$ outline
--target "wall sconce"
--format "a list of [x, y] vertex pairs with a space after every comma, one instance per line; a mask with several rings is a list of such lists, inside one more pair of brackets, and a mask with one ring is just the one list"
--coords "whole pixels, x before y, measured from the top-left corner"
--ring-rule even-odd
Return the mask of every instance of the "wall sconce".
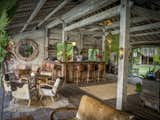
[[75, 46], [76, 46], [76, 42], [72, 42], [72, 45]]
[[31, 72], [30, 76], [31, 74], [31, 77], [35, 77], [35, 73]]
[[123, 59], [124, 55], [124, 48], [120, 48], [119, 51], [120, 60], [121, 59]]

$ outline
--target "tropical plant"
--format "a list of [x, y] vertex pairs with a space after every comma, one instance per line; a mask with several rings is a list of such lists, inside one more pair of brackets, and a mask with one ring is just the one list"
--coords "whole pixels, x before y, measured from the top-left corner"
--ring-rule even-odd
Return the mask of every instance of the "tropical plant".
[[153, 58], [154, 64], [159, 65], [160, 65], [160, 55], [154, 55]]
[[[16, 10], [17, 6], [17, 4], [16, 4], [18, 0], [0, 0], [0, 81], [2, 88], [4, 88], [3, 86], [2, 80], [4, 77], [3, 66], [3, 62], [4, 62], [6, 57], [8, 54], [7, 50], [6, 50], [8, 43], [9, 39], [8, 41], [9, 37], [7, 33], [6, 28], [10, 20], [13, 16]], [[4, 98], [4, 89], [3, 90], [2, 99], [1, 103], [2, 103], [1, 107], [2, 107], [1, 109], [2, 111], [0, 116], [2, 117], [0, 119], [3, 120], [3, 106], [4, 102], [3, 104]]]
[[144, 76], [143, 74], [142, 76], [144, 79], [155, 80], [156, 78], [155, 79], [156, 66], [154, 64], [154, 66], [151, 70], [150, 66], [149, 69]]
[[57, 59], [62, 61], [66, 61], [71, 59], [72, 57], [73, 59], [73, 48], [74, 46], [70, 43], [65, 42], [63, 43], [57, 43]]
[[141, 83], [137, 83], [136, 86], [136, 92], [140, 93], [142, 91], [142, 87]]
[[6, 49], [8, 42], [8, 35], [5, 30], [6, 25], [8, 24], [8, 20], [7, 15], [5, 10], [1, 15], [0, 20], [0, 62], [3, 62], [7, 53]]
[[100, 52], [99, 49], [88, 49], [88, 60], [91, 61], [96, 61], [97, 59], [97, 54], [98, 56]]

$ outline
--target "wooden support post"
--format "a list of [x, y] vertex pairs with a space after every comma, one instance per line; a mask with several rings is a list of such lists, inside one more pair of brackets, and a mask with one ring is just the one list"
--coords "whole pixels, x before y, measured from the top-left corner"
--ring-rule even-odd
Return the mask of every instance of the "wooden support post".
[[105, 42], [107, 33], [106, 32], [105, 28], [102, 28], [103, 33], [102, 38], [102, 53], [104, 57], [103, 59], [105, 60]]
[[129, 35], [129, 21], [130, 13], [129, 0], [121, 0], [121, 4], [120, 21], [120, 46], [119, 44], [120, 49], [119, 49], [121, 53], [119, 57], [118, 74], [117, 92], [117, 96], [116, 107], [117, 109], [121, 110], [125, 108], [126, 99], [127, 95], [127, 88], [128, 72], [128, 51]]
[[106, 38], [105, 34], [105, 30], [106, 29], [102, 28], [103, 33], [102, 38], [102, 53], [104, 53], [105, 49], [105, 36]]
[[47, 58], [48, 56], [48, 44], [49, 46], [48, 39], [48, 29], [46, 27], [44, 33], [45, 31], [45, 35], [44, 46], [44, 58]]
[[65, 35], [66, 31], [65, 33], [64, 29], [66, 25], [64, 22], [62, 25], [62, 42], [65, 42]]
[[83, 33], [80, 33], [80, 48], [82, 51], [83, 47], [83, 40], [84, 36], [83, 38]]

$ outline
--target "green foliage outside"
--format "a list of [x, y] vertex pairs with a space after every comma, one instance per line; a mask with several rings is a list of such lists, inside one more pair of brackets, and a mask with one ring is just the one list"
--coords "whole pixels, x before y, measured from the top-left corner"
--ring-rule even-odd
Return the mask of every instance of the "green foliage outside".
[[71, 60], [73, 57], [73, 45], [70, 43], [65, 42], [63, 43], [57, 43], [57, 59], [63, 61]]
[[91, 61], [97, 61], [97, 59], [96, 55], [100, 53], [99, 49], [88, 49], [88, 60]]
[[154, 55], [153, 58], [154, 64], [160, 65], [160, 55]]
[[137, 83], [136, 86], [136, 92], [140, 93], [142, 91], [142, 87], [141, 83]]
[[[2, 88], [4, 88], [3, 85], [3, 80], [2, 80], [4, 75], [3, 68], [3, 63], [8, 53], [6, 49], [7, 46], [9, 41], [9, 36], [6, 30], [6, 28], [9, 23], [9, 22], [13, 16], [15, 12], [18, 5], [16, 4], [18, 0], [0, 0], [0, 86], [1, 84]], [[2, 120], [3, 118], [3, 114], [4, 98], [4, 91], [3, 89], [3, 93], [1, 97], [1, 105], [2, 103], [1, 108], [0, 119]]]
[[5, 30], [6, 25], [8, 24], [8, 20], [6, 12], [5, 11], [1, 14], [0, 21], [0, 62], [3, 62], [7, 53], [6, 49], [8, 42], [8, 36], [6, 31]]
[[133, 53], [137, 54], [137, 56], [135, 58], [133, 55], [132, 61], [133, 59], [133, 64], [139, 64], [140, 62], [140, 56], [142, 55], [140, 49], [141, 48], [135, 48], [134, 50], [133, 48]]
[[16, 10], [17, 6], [17, 4], [16, 4], [18, 0], [1, 0], [0, 3], [0, 63], [2, 63], [4, 61], [7, 54], [6, 48], [8, 44], [9, 38], [8, 34], [6, 30], [7, 25], [8, 25], [10, 20], [13, 16]]
[[156, 47], [158, 48], [155, 48], [157, 52], [155, 54], [153, 57], [154, 64], [159, 65], [160, 65], [160, 47]]
[[135, 74], [142, 77], [145, 76], [148, 71], [153, 70], [154, 70], [154, 72], [160, 69], [160, 65], [137, 65], [133, 64], [132, 68], [133, 67], [132, 69], [137, 69], [138, 71], [139, 72]]
[[[110, 34], [110, 36], [112, 40], [111, 44], [111, 48], [109, 48], [109, 44], [106, 39], [105, 44], [105, 52], [103, 58], [106, 63], [108, 63], [110, 57], [110, 53], [113, 52], [115, 52], [117, 54], [117, 58], [118, 58], [119, 48], [119, 34], [114, 35]], [[117, 60], [118, 62], [118, 59]]]

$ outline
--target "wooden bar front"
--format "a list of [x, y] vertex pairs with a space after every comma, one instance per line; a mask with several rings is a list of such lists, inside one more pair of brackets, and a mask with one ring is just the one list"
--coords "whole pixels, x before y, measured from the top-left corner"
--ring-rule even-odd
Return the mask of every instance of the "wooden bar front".
[[105, 66], [105, 62], [94, 62], [88, 61], [85, 61], [81, 62], [62, 62], [56, 63], [55, 61], [55, 66], [61, 66], [61, 76], [64, 77], [66, 82], [69, 83], [77, 83], [90, 82], [94, 82], [98, 81], [98, 82], [106, 79]]

